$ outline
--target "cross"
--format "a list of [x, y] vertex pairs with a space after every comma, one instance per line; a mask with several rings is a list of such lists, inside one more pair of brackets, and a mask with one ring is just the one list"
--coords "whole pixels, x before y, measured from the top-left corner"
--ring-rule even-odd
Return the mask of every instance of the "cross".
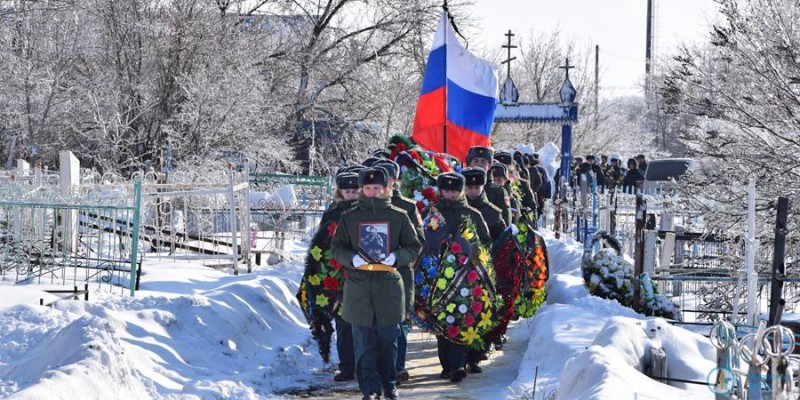
[[569, 57], [567, 57], [566, 60], [565, 65], [560, 66], [557, 68], [564, 69], [565, 71], [567, 81], [569, 78], [569, 69], [575, 68], [575, 66], [570, 65], [569, 61]]
[[514, 35], [510, 29], [505, 35], [508, 39], [508, 43], [500, 47], [507, 49], [508, 53], [508, 58], [504, 61], [501, 62], [501, 64], [507, 64], [507, 76], [510, 77], [510, 66], [512, 61], [516, 59], [516, 57], [511, 57], [511, 49], [519, 47], [511, 44], [511, 39]]

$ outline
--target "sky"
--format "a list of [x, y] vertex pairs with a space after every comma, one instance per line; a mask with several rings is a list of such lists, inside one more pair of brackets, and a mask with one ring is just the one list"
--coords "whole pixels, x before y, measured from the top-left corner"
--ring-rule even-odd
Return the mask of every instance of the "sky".
[[[602, 97], [640, 93], [645, 71], [645, 41], [647, 0], [476, 0], [472, 9], [479, 28], [473, 36], [477, 48], [487, 49], [504, 44], [506, 39], [503, 35], [510, 29], [517, 35], [512, 39], [518, 43], [521, 37], [529, 36], [532, 29], [540, 33], [559, 29], [564, 39], [573, 39], [581, 50], [600, 45], [600, 88]], [[697, 42], [707, 40], [710, 22], [720, 19], [713, 0], [656, 0], [656, 55], [661, 58], [668, 57], [680, 42]]]

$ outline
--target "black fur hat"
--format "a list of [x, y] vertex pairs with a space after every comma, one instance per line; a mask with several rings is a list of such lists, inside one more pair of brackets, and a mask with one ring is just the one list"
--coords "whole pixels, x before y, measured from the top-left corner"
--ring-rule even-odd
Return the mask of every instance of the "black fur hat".
[[513, 161], [513, 157], [511, 153], [506, 151], [502, 151], [495, 153], [494, 159], [505, 165], [509, 166], [511, 165]]
[[473, 159], [478, 158], [482, 158], [491, 161], [493, 158], [494, 152], [492, 148], [483, 146], [474, 146], [468, 149], [468, 153], [466, 159], [468, 163]]
[[487, 176], [487, 172], [483, 168], [477, 167], [470, 167], [462, 170], [462, 174], [465, 179], [465, 186], [482, 186], [486, 184]]
[[437, 178], [437, 186], [440, 191], [442, 190], [463, 191], [465, 183], [465, 177], [459, 173], [451, 172], [440, 174]]
[[336, 175], [336, 187], [339, 189], [359, 189], [359, 175], [353, 172], [347, 172]]
[[365, 166], [358, 164], [353, 165], [347, 166], [342, 168], [337, 171], [337, 175], [345, 173], [354, 173], [357, 175], [362, 170], [366, 168]]
[[578, 168], [580, 173], [587, 173], [591, 171], [592, 170], [591, 165], [591, 164], [587, 162], [584, 162], [580, 164]]
[[400, 172], [399, 165], [395, 162], [391, 160], [387, 159], [383, 159], [374, 164], [374, 167], [379, 168], [384, 168], [387, 172], [388, 176], [393, 179], [398, 179]]
[[358, 182], [359, 180], [359, 187], [371, 184], [377, 184], [381, 185], [385, 187], [389, 185], [388, 184], [387, 173], [385, 169], [381, 168], [366, 168], [359, 173]]
[[381, 158], [373, 157], [369, 157], [362, 162], [362, 165], [366, 167], [372, 167], [378, 162], [382, 160]]
[[503, 177], [507, 179], [509, 178], [508, 172], [508, 168], [505, 164], [498, 162], [494, 162], [496, 163], [493, 163], [490, 170], [493, 177]]

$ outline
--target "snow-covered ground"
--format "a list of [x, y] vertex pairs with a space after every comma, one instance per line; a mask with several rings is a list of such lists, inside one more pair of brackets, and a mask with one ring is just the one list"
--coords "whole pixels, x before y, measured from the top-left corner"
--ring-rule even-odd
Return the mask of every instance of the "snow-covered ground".
[[[60, 301], [51, 308], [39, 306], [39, 298], [52, 299], [37, 286], [0, 286], [0, 397], [31, 399], [186, 398], [280, 398], [318, 385], [319, 371], [332, 369], [321, 362], [294, 295], [303, 270], [300, 258], [236, 277], [192, 262], [147, 257], [140, 291], [132, 298], [105, 291], [92, 292], [90, 301]], [[641, 373], [651, 347], [663, 346], [668, 358], [669, 377], [703, 382], [714, 367], [714, 350], [706, 338], [655, 319], [647, 319], [614, 302], [588, 296], [580, 277], [581, 246], [570, 239], [558, 240], [545, 231], [552, 271], [548, 302], [531, 321], [523, 321], [510, 340], [529, 335], [528, 349], [521, 358], [516, 379], [510, 388], [497, 386], [497, 393], [530, 399], [536, 379], [535, 399], [622, 398], [704, 398], [713, 395], [705, 385], [683, 384], [666, 385], [649, 379]], [[292, 251], [301, 256], [305, 250], [299, 246]]]

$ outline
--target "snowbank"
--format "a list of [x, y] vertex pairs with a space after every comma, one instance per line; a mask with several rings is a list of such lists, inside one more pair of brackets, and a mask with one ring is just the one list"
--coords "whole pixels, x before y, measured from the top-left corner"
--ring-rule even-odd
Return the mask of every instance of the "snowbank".
[[58, 302], [53, 308], [25, 305], [16, 305], [0, 311], [0, 397], [14, 394], [14, 398], [254, 398], [262, 398], [296, 388], [308, 388], [314, 378], [312, 371], [323, 367], [294, 295], [303, 268], [300, 262], [284, 263], [249, 275], [231, 276], [212, 269], [183, 262], [169, 262], [145, 266], [141, 290], [135, 298], [93, 292], [91, 301]]
[[649, 379], [643, 372], [652, 347], [662, 347], [667, 355], [668, 377], [703, 382], [708, 374], [715, 366], [715, 350], [704, 337], [669, 324], [663, 319], [646, 318], [612, 300], [589, 296], [580, 274], [580, 257], [583, 247], [571, 238], [556, 240], [551, 232], [544, 232], [553, 275], [548, 282], [548, 304], [540, 309], [525, 331], [530, 337], [529, 345], [522, 359], [516, 381], [512, 383], [511, 390], [519, 397], [530, 398], [536, 381], [535, 399], [598, 399], [617, 398], [696, 399], [713, 397], [705, 385], [671, 382], [669, 386]]

